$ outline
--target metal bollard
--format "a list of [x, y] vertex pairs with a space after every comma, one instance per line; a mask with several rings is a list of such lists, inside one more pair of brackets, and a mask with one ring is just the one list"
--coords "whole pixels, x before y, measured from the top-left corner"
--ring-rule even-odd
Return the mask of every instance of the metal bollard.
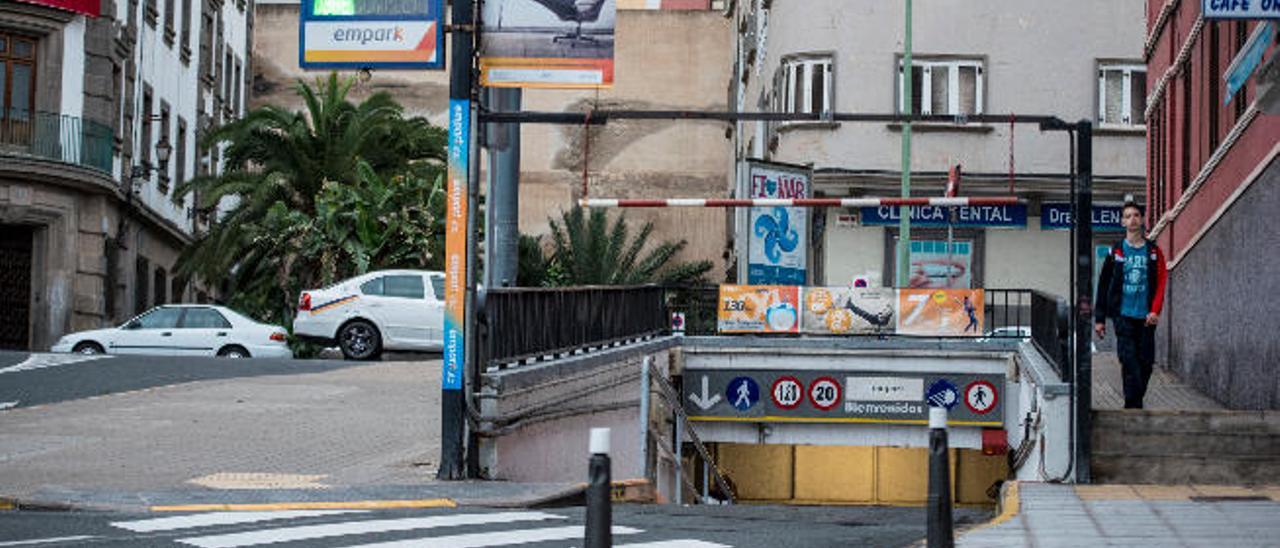
[[590, 451], [591, 455], [589, 463], [588, 484], [586, 492], [585, 548], [608, 548], [612, 547], [611, 528], [611, 467], [609, 455], [610, 447], [610, 428], [592, 428], [590, 432]]
[[942, 407], [931, 407], [929, 417], [929, 459], [927, 509], [927, 548], [950, 548], [954, 546], [953, 523], [949, 465], [947, 425], [947, 409]]

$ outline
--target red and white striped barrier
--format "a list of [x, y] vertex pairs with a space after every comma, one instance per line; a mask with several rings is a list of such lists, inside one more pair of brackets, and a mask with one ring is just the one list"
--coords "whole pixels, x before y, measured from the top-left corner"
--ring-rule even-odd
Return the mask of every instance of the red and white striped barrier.
[[579, 200], [580, 206], [590, 208], [615, 208], [710, 207], [822, 207], [936, 206], [947, 207], [1012, 205], [1018, 203], [1017, 197], [942, 197], [928, 198], [839, 198], [755, 199], [587, 199]]

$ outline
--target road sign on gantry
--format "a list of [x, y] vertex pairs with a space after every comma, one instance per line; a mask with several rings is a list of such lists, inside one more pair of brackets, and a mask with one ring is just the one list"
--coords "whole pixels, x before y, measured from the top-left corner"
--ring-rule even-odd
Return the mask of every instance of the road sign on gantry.
[[299, 48], [299, 65], [305, 69], [444, 69], [444, 41], [442, 25], [444, 10], [443, 0], [302, 0]]

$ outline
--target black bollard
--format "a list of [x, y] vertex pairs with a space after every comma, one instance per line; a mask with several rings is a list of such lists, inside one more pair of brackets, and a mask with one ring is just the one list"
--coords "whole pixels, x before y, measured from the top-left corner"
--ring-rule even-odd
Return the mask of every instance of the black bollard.
[[947, 418], [947, 409], [942, 407], [931, 407], [929, 419], [930, 434], [929, 439], [929, 466], [927, 506], [927, 547], [932, 548], [952, 548], [954, 543], [948, 448], [948, 437], [946, 428]]
[[611, 467], [609, 455], [610, 445], [610, 428], [592, 428], [590, 435], [590, 453], [588, 483], [586, 494], [585, 548], [608, 548], [612, 547], [611, 528]]

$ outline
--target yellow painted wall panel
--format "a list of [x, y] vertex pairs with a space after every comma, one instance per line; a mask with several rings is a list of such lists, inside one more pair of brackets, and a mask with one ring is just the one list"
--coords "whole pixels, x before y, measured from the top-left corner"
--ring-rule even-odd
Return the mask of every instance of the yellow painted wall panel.
[[802, 500], [844, 502], [874, 502], [875, 490], [875, 447], [825, 446], [795, 446], [795, 498]]
[[967, 449], [956, 450], [957, 455], [956, 468], [956, 493], [957, 501], [961, 503], [992, 503], [996, 500], [987, 496], [987, 489], [995, 482], [1008, 477], [1008, 461], [1006, 455], [985, 456], [979, 450]]
[[719, 444], [717, 452], [721, 468], [733, 484], [739, 498], [747, 500], [773, 500], [778, 501], [792, 499], [794, 494], [793, 472], [794, 468], [794, 446], [781, 445]]

